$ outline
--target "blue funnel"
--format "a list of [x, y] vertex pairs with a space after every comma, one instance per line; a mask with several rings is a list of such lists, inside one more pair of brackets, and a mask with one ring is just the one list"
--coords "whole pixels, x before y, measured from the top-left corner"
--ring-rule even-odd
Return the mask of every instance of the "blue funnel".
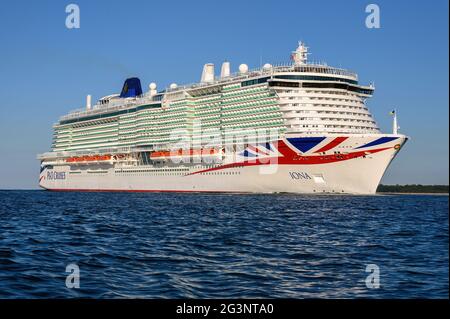
[[142, 91], [141, 84], [139, 78], [129, 78], [127, 79], [126, 79], [121, 92], [120, 97], [123, 98], [130, 97], [134, 97], [142, 95]]

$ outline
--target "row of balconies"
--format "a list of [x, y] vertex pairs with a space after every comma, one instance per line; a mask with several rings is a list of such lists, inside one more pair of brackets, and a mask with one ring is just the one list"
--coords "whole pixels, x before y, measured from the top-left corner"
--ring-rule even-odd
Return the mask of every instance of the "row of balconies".
[[324, 118], [348, 119], [372, 120], [374, 119], [369, 115], [367, 114], [354, 114], [350, 115], [346, 114], [325, 114], [317, 112], [318, 113], [309, 113], [301, 114], [293, 112], [289, 112], [291, 113], [283, 113], [283, 118], [289, 119], [302, 118], [309, 118], [312, 116], [323, 119]]
[[315, 125], [321, 124], [322, 125], [348, 125], [346, 124], [342, 124], [342, 122], [359, 123], [365, 123], [367, 127], [376, 127], [376, 123], [374, 121], [370, 121], [359, 119], [352, 119], [346, 118], [348, 119], [325, 118], [317, 119], [318, 118], [312, 119], [307, 119], [303, 120], [298, 118], [295, 119], [290, 119], [285, 121], [286, 126], [287, 125], [306, 125], [310, 124]]

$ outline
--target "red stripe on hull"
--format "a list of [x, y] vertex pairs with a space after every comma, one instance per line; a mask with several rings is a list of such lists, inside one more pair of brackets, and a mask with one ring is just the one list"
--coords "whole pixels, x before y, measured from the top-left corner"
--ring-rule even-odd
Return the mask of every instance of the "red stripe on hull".
[[338, 137], [334, 139], [329, 143], [324, 146], [318, 150], [313, 153], [318, 153], [325, 152], [335, 147], [343, 142], [349, 138], [347, 137]]
[[388, 147], [386, 148], [376, 149], [374, 150], [360, 151], [347, 154], [324, 155], [306, 156], [302, 156], [299, 154], [295, 154], [292, 150], [288, 157], [285, 150], [282, 151], [284, 157], [277, 157], [267, 158], [263, 159], [263, 161], [256, 159], [252, 161], [240, 162], [228, 164], [222, 166], [196, 172], [186, 175], [187, 176], [192, 175], [219, 170], [241, 166], [250, 166], [274, 164], [283, 165], [309, 165], [326, 164], [344, 161], [356, 158], [365, 156], [367, 154], [371, 154], [386, 150], [392, 147]]

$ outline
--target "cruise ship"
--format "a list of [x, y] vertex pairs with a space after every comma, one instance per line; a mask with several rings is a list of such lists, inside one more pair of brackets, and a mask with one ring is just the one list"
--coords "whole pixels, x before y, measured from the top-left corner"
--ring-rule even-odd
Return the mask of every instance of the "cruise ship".
[[254, 70], [242, 63], [233, 74], [229, 62], [224, 62], [216, 76], [214, 63], [204, 64], [200, 83], [185, 85], [172, 84], [161, 91], [152, 82], [144, 93], [139, 78], [126, 79], [121, 92], [103, 97], [92, 106], [90, 94], [86, 99], [86, 106], [63, 116], [53, 125], [54, 133], [51, 151], [37, 156], [41, 163], [39, 185], [44, 189], [56, 191], [186, 192], [291, 193], [330, 194], [374, 194], [387, 168], [407, 140], [406, 136], [398, 133], [397, 117], [393, 114], [393, 133], [382, 133], [365, 103], [374, 94], [374, 84], [360, 84], [357, 74], [347, 70], [308, 61], [308, 49], [301, 41], [296, 50], [291, 53], [291, 62], [277, 65], [266, 64]]

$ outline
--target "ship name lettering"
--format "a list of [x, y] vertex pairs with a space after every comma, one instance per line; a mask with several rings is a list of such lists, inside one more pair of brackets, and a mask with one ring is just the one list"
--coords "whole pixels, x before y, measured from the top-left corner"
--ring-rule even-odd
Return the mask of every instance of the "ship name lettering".
[[289, 172], [291, 179], [298, 180], [303, 180], [312, 179], [309, 175], [308, 173], [304, 172]]

